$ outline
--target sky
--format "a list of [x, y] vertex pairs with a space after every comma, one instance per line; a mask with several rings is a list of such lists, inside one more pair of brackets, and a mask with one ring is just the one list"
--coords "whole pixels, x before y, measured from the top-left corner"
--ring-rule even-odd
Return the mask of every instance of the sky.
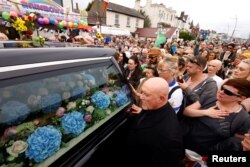
[[[185, 14], [188, 14], [191, 20], [193, 20], [195, 26], [198, 22], [201, 29], [205, 29], [214, 30], [219, 33], [224, 32], [222, 33], [227, 33], [231, 35], [236, 24], [234, 36], [237, 37], [241, 37], [247, 39], [250, 34], [250, 15], [248, 11], [250, 10], [250, 0], [152, 0], [152, 2], [158, 4], [163, 3], [167, 7], [172, 7], [172, 9], [176, 10], [178, 16], [182, 12], [180, 11], [185, 11]], [[121, 5], [132, 8], [134, 7], [135, 0], [109, 0], [109, 2], [115, 3]], [[144, 6], [146, 4], [146, 0], [141, 0], [141, 6]], [[83, 0], [86, 1], [91, 1], [89, 0]], [[237, 19], [237, 24], [236, 22]]]

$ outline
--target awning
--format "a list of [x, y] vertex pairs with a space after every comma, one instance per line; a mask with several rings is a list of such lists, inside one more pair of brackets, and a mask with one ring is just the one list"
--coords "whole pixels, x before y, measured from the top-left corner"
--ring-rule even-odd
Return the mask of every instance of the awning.
[[126, 29], [113, 27], [101, 26], [97, 28], [97, 26], [93, 26], [92, 28], [94, 28], [98, 31], [96, 32], [100, 32], [101, 34], [110, 35], [120, 35], [127, 36], [131, 36], [131, 35], [130, 31]]

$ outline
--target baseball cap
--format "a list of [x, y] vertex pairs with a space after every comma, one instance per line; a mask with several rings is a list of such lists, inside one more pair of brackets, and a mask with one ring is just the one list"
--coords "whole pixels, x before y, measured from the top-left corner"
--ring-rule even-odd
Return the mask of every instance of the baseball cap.
[[154, 48], [149, 49], [148, 54], [149, 55], [161, 55], [161, 51], [160, 48], [158, 48], [152, 47]]

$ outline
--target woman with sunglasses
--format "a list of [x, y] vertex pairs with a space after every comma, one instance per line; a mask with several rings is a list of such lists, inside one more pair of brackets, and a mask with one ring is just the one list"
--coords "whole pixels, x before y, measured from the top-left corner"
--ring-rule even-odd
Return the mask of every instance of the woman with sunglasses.
[[217, 99], [216, 106], [203, 110], [199, 108], [194, 108], [192, 104], [192, 108], [188, 107], [185, 109], [184, 114], [186, 113], [186, 110], [195, 110], [197, 114], [192, 116], [197, 118], [194, 118], [186, 124], [183, 124], [183, 128], [186, 133], [185, 138], [186, 148], [197, 152], [202, 155], [207, 155], [208, 151], [238, 151], [242, 150], [241, 142], [245, 133], [247, 133], [250, 128], [250, 116], [241, 104], [241, 101], [245, 99], [250, 97], [250, 81], [239, 79], [230, 79], [225, 82], [221, 88], [217, 93]]

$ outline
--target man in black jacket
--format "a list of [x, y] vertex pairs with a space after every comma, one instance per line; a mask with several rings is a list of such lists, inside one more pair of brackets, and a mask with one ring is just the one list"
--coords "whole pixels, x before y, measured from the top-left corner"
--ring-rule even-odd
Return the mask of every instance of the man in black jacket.
[[142, 92], [140, 97], [142, 104], [142, 110], [134, 105], [131, 109], [137, 110], [141, 110], [136, 117], [133, 125], [129, 133], [127, 141], [128, 147], [128, 166], [159, 167], [175, 167], [180, 166], [182, 161], [184, 157], [184, 151], [182, 135], [178, 120], [174, 111], [171, 106], [168, 102], [168, 95], [169, 89], [168, 84], [165, 80], [161, 78], [156, 77], [148, 79], [143, 85], [142, 88]]

